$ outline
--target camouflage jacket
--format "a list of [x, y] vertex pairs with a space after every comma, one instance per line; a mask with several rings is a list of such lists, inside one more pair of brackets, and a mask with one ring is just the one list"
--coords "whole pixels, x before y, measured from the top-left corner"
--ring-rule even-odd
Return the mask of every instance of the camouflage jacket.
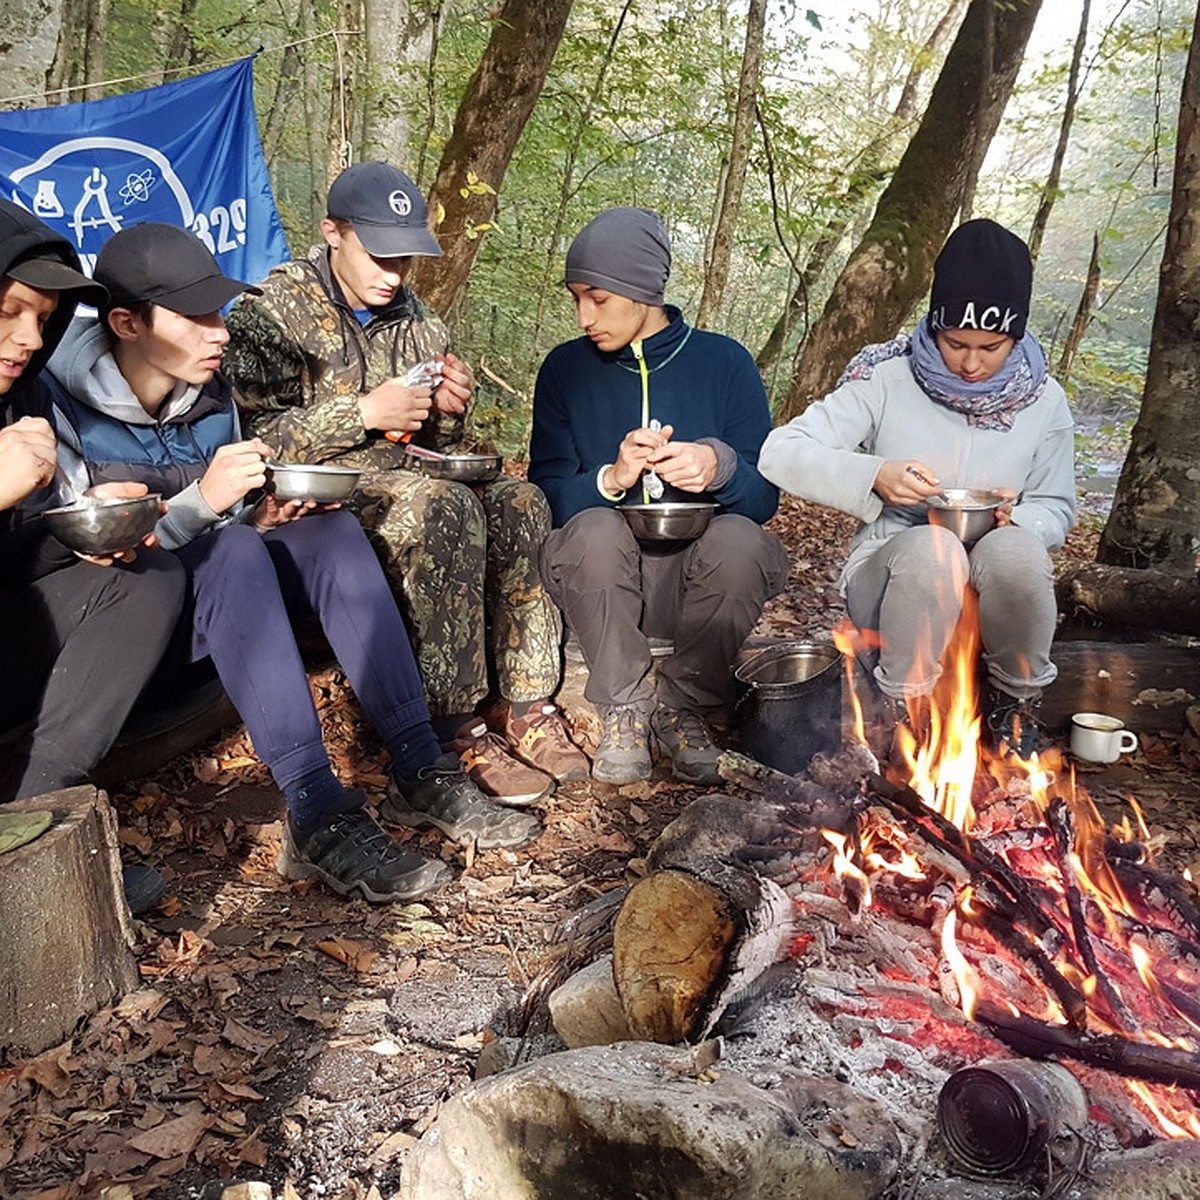
[[[239, 405], [247, 435], [259, 435], [287, 462], [336, 462], [384, 471], [403, 465], [403, 449], [385, 439], [381, 431], [364, 429], [357, 399], [391, 377], [403, 376], [410, 367], [448, 349], [448, 335], [444, 323], [408, 288], [402, 287], [389, 307], [376, 312], [365, 326], [361, 325], [331, 272], [326, 245], [315, 246], [305, 258], [275, 267], [262, 284], [262, 295], [243, 294], [226, 319], [232, 339], [224, 354], [223, 370], [240, 394]], [[463, 416], [435, 413], [413, 439], [418, 444], [445, 451], [462, 441]]]

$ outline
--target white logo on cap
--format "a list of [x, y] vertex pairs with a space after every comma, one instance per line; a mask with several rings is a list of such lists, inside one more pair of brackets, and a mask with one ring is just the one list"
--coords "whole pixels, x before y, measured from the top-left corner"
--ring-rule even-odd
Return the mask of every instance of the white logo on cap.
[[412, 210], [412, 201], [405, 191], [398, 189], [390, 194], [388, 198], [389, 207], [397, 216], [404, 217], [410, 214]]

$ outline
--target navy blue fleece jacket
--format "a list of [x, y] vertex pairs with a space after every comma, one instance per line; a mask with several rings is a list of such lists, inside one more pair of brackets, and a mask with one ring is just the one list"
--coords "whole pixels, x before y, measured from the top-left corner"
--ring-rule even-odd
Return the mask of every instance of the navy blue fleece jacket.
[[[535, 388], [529, 479], [541, 488], [551, 507], [556, 527], [586, 508], [615, 504], [599, 491], [596, 478], [601, 467], [614, 461], [621, 441], [629, 431], [655, 418], [674, 429], [674, 441], [707, 442], [718, 452], [718, 471], [711, 492], [698, 495], [668, 490], [665, 499], [714, 500], [722, 511], [741, 514], [761, 524], [775, 515], [779, 491], [757, 471], [758, 452], [772, 425], [762, 380], [748, 351], [730, 337], [688, 327], [677, 308], [666, 306], [669, 325], [642, 343], [648, 370], [648, 413], [643, 413], [642, 381], [637, 361], [629, 346], [616, 353], [601, 352], [587, 336], [558, 345], [543, 362]], [[626, 497], [631, 503], [642, 500], [641, 488], [633, 488]]]

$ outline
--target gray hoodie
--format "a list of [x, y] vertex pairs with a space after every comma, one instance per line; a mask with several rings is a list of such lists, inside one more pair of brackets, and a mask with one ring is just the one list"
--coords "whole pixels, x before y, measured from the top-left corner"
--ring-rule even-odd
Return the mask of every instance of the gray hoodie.
[[872, 488], [880, 466], [887, 459], [907, 459], [926, 463], [944, 487], [1011, 488], [1019, 493], [1012, 511], [1013, 523], [1037, 533], [1050, 551], [1061, 545], [1075, 521], [1074, 424], [1062, 388], [1050, 378], [1038, 400], [1016, 414], [1012, 429], [1005, 431], [973, 429], [962, 415], [932, 401], [915, 380], [907, 355], [881, 362], [867, 379], [848, 381], [786, 425], [771, 431], [759, 456], [759, 472], [790, 493], [850, 513], [862, 522], [853, 539], [842, 584], [880, 541], [907, 527], [928, 522], [927, 505], [890, 506]]
[[[201, 386], [178, 382], [155, 417], [146, 412], [124, 378], [111, 351], [107, 333], [96, 318], [73, 320], [47, 368], [61, 385], [80, 402], [130, 425], [153, 426], [190, 411], [200, 397]], [[169, 511], [160, 520], [155, 532], [166, 549], [177, 549], [201, 535], [232, 520], [249, 521], [254, 508], [240, 504], [225, 514], [214, 513], [201, 494], [198, 481], [168, 499]], [[90, 484], [79, 441], [69, 421], [56, 411], [55, 422], [59, 443], [58, 464], [72, 487], [79, 493]], [[237, 441], [241, 437], [235, 409], [234, 418]], [[71, 498], [64, 494], [59, 502], [66, 503]]]

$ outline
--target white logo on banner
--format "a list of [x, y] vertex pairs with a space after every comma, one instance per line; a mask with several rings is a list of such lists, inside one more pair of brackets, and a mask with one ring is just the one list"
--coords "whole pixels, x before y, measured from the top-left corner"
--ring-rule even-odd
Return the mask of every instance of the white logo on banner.
[[412, 210], [412, 201], [406, 192], [398, 189], [392, 192], [388, 198], [389, 207], [397, 216], [404, 217], [409, 215]]
[[[215, 255], [246, 244], [246, 199], [238, 195], [225, 204], [216, 204], [207, 212], [196, 210], [188, 191], [166, 156], [158, 149], [129, 139], [99, 136], [69, 138], [48, 149], [35, 162], [12, 173], [13, 184], [35, 179], [33, 213], [44, 219], [61, 218], [72, 212], [68, 225], [89, 271], [100, 243], [122, 228], [123, 221], [145, 219], [135, 214], [128, 215], [122, 210], [148, 201], [152, 190], [163, 184], [174, 199], [179, 216], [164, 215], [159, 219], [179, 224], [195, 233]], [[122, 163], [124, 183], [111, 182], [96, 160], [98, 151], [112, 151], [146, 160], [145, 168]], [[85, 156], [88, 173], [79, 186], [76, 163], [72, 171], [63, 173], [62, 164], [73, 156]], [[103, 237], [85, 252], [84, 245], [89, 231], [104, 229]], [[14, 193], [12, 201], [24, 205], [23, 197]]]

